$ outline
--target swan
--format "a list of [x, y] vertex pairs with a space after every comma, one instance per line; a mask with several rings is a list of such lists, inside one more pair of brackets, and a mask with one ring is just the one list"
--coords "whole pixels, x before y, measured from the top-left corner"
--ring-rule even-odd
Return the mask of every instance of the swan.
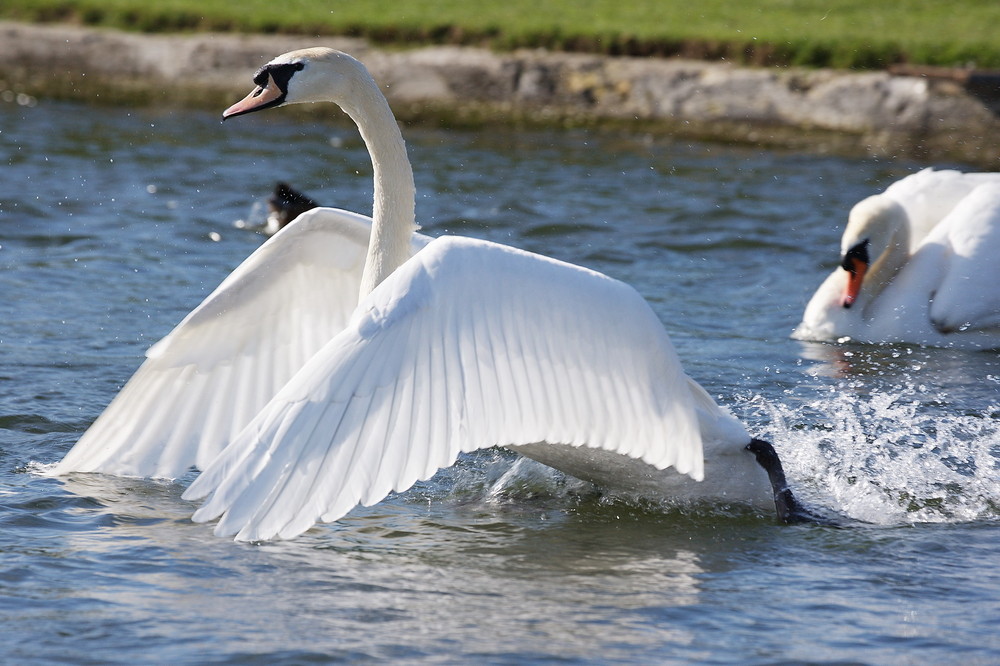
[[806, 306], [801, 322], [791, 335], [794, 339], [822, 341], [836, 340], [875, 343], [913, 343], [928, 346], [980, 349], [1000, 348], [1000, 207], [1000, 173], [971, 174], [925, 169], [890, 186], [885, 192], [865, 198], [852, 208], [841, 242], [841, 264], [819, 287]]
[[336, 521], [359, 503], [370, 505], [452, 464], [460, 452], [499, 445], [605, 487], [657, 498], [742, 502], [777, 512], [788, 523], [808, 516], [791, 495], [771, 444], [751, 438], [744, 426], [685, 374], [666, 332], [644, 299], [630, 286], [591, 270], [491, 242], [459, 237], [430, 238], [418, 233], [414, 214], [415, 188], [404, 142], [385, 97], [361, 62], [342, 52], [317, 47], [280, 55], [257, 71], [254, 91], [224, 112], [224, 119], [297, 102], [335, 102], [354, 120], [370, 152], [374, 171], [373, 217], [330, 208], [310, 209], [266, 241], [167, 336], [151, 347], [143, 364], [53, 472], [89, 472], [177, 478], [193, 467], [202, 471], [184, 493], [186, 499], [205, 500], [192, 519], [217, 522], [215, 533], [245, 542], [294, 537], [319, 522]]

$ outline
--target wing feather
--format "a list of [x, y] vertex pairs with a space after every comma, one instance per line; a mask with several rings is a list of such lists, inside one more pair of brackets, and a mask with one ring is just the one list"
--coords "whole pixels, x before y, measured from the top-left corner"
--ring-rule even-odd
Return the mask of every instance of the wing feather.
[[966, 173], [955, 170], [939, 170], [929, 167], [892, 183], [884, 192], [903, 206], [907, 213], [911, 227], [911, 250], [915, 250], [935, 227], [966, 197], [975, 189], [981, 185], [1000, 184], [1000, 173]]
[[359, 503], [371, 504], [453, 463], [461, 451], [496, 445], [525, 445], [544, 441], [599, 448], [639, 458], [659, 468], [670, 466], [699, 479], [703, 471], [696, 399], [664, 330], [644, 300], [632, 288], [592, 271], [482, 241], [444, 237], [433, 242], [389, 277], [361, 304], [347, 328], [325, 345], [289, 382], [186, 491], [187, 499], [208, 497], [194, 518], [201, 521], [222, 517], [215, 531], [248, 541], [293, 537], [318, 521], [335, 521]]
[[950, 250], [946, 255], [943, 277], [932, 298], [930, 315], [936, 326], [949, 331], [989, 329], [1000, 327], [1000, 260], [1000, 183], [981, 185], [974, 190], [946, 217], [928, 239], [928, 246], [939, 242]]
[[[345, 327], [355, 307], [371, 223], [369, 218], [337, 209], [320, 208], [308, 212], [263, 244], [171, 332], [148, 351], [147, 359], [51, 474], [79, 471], [176, 478], [193, 466], [203, 470], [312, 355]], [[417, 235], [413, 244], [417, 250], [430, 239]]]

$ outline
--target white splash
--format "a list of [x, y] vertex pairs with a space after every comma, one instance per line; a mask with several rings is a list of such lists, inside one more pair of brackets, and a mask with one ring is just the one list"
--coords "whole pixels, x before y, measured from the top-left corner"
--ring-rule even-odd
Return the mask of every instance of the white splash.
[[232, 224], [234, 228], [240, 229], [261, 230], [267, 225], [267, 220], [268, 212], [266, 203], [262, 201], [255, 201], [251, 206], [247, 214], [246, 218], [234, 220]]
[[762, 415], [771, 422], [763, 437], [772, 439], [781, 457], [791, 486], [806, 503], [828, 508], [853, 519], [880, 525], [955, 522], [1000, 518], [1000, 407], [994, 404], [980, 411], [959, 411], [926, 385], [906, 383], [893, 389], [859, 392], [860, 384], [845, 383], [830, 387], [827, 395], [796, 403], [790, 391], [788, 402], [774, 402], [757, 396], [748, 398], [741, 408]]

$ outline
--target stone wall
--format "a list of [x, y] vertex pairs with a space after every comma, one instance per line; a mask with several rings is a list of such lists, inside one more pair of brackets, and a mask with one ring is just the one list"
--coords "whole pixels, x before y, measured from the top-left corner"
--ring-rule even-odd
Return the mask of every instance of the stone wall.
[[466, 47], [432, 47], [398, 51], [378, 50], [357, 39], [224, 34], [145, 35], [58, 25], [32, 25], [0, 22], [0, 90], [94, 102], [211, 105], [221, 108], [246, 93], [253, 71], [276, 54], [305, 46], [326, 45], [353, 53], [368, 65], [401, 119], [435, 118], [453, 122], [517, 122], [575, 124], [614, 124], [697, 137], [792, 146], [883, 156], [908, 156], [934, 164], [960, 160], [986, 168], [1000, 168], [998, 93], [990, 86], [972, 88], [953, 78], [781, 68], [744, 68], [725, 63], [646, 58], [623, 58], [524, 50], [507, 54]]

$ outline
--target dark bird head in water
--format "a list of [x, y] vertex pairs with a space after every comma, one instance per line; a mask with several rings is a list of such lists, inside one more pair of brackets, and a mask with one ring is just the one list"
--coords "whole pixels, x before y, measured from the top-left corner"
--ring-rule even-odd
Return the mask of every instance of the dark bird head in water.
[[295, 190], [284, 182], [278, 182], [273, 194], [268, 200], [268, 204], [270, 213], [269, 217], [275, 220], [279, 229], [285, 226], [299, 215], [320, 205], [307, 196]]

